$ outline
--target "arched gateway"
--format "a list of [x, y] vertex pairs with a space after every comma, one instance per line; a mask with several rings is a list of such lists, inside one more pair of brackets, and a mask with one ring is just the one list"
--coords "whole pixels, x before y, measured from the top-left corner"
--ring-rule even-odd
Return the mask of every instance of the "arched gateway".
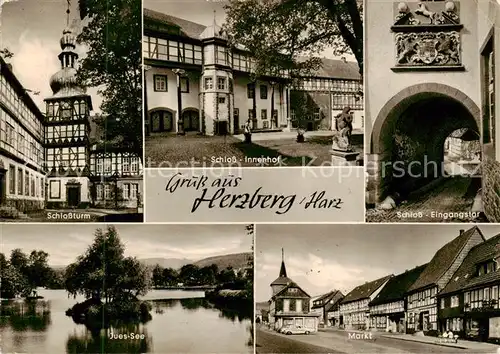
[[480, 114], [480, 109], [469, 97], [462, 92], [450, 86], [437, 83], [424, 83], [414, 85], [406, 88], [395, 95], [385, 104], [378, 114], [372, 130], [370, 153], [367, 166], [368, 179], [367, 190], [367, 204], [376, 204], [388, 195], [397, 194], [403, 197], [441, 175], [444, 153], [444, 141], [455, 130], [465, 128], [475, 133], [479, 140]]

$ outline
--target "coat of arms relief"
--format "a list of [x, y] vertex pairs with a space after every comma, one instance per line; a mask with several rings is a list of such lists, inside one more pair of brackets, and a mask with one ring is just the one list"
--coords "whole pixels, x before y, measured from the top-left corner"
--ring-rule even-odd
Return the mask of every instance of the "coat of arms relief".
[[463, 26], [460, 23], [458, 11], [458, 3], [451, 1], [443, 2], [423, 3], [425, 2], [411, 3], [411, 7], [404, 2], [399, 3], [395, 9], [395, 22], [391, 29], [395, 32], [396, 60], [396, 67], [461, 67], [460, 31]]

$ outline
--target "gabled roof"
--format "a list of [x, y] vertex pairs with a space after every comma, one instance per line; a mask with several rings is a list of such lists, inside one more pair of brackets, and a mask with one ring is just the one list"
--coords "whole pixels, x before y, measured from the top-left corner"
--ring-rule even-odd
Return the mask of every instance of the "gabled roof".
[[311, 296], [306, 292], [297, 284], [294, 282], [290, 282], [282, 289], [274, 295], [272, 296], [271, 300], [281, 295], [290, 288], [297, 288], [304, 293], [305, 296], [303, 297], [311, 298]]
[[[181, 36], [187, 37], [198, 40], [201, 40], [201, 34], [206, 30], [207, 26], [152, 10], [144, 8], [144, 21], [152, 21], [174, 26], [179, 28]], [[353, 61], [346, 61], [338, 59], [333, 59], [321, 58], [322, 66], [313, 75], [316, 77], [333, 78], [351, 80], [361, 80], [361, 76], [359, 72], [359, 66], [357, 62]], [[305, 58], [299, 58], [299, 60], [305, 60]]]
[[412, 269], [391, 278], [378, 295], [371, 301], [370, 305], [377, 305], [405, 299], [404, 298], [405, 294], [413, 283], [417, 280], [420, 275], [426, 268], [427, 264], [425, 264]]
[[347, 61], [339, 59], [335, 59], [321, 58], [321, 67], [312, 74], [315, 77], [320, 77], [329, 78], [333, 77], [338, 79], [355, 80], [361, 80], [361, 76], [359, 70], [359, 66], [357, 62], [353, 61]]
[[322, 301], [332, 295], [336, 293], [337, 291], [338, 290], [333, 290], [329, 292], [321, 295], [317, 297], [317, 298], [313, 300], [314, 302], [321, 301]]
[[155, 21], [172, 25], [179, 27], [180, 31], [183, 36], [196, 39], [200, 39], [200, 35], [206, 28], [206, 26], [193, 22], [152, 10], [145, 8], [143, 10], [144, 21], [145, 20]]
[[446, 244], [438, 250], [430, 262], [420, 276], [408, 290], [410, 292], [436, 284], [438, 281], [451, 266], [461, 251], [475, 232], [478, 231], [484, 240], [484, 237], [478, 227], [474, 226]]
[[327, 304], [326, 303], [325, 310], [327, 312], [335, 310], [333, 309], [338, 309], [338, 307], [341, 301], [344, 297], [343, 293], [341, 291], [337, 291]]
[[472, 248], [469, 252], [464, 260], [447, 285], [439, 294], [442, 295], [459, 291], [465, 288], [489, 282], [500, 278], [500, 271], [495, 271], [475, 278], [477, 264], [491, 259], [496, 256], [500, 255], [500, 249], [498, 246], [500, 243], [500, 234], [499, 234]]
[[389, 279], [394, 275], [389, 275], [382, 278], [366, 283], [355, 288], [345, 296], [341, 302], [342, 304], [368, 298], [378, 289]]

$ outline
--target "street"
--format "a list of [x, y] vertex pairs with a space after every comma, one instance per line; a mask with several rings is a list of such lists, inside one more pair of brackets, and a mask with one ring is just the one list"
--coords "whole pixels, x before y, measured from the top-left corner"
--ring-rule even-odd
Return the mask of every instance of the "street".
[[374, 335], [373, 339], [348, 339], [348, 332], [340, 330], [335, 330], [322, 331], [308, 335], [288, 335], [281, 334], [265, 329], [257, 328], [256, 335], [256, 352], [260, 354], [267, 353], [420, 353], [470, 353], [470, 351], [448, 347], [389, 338]]

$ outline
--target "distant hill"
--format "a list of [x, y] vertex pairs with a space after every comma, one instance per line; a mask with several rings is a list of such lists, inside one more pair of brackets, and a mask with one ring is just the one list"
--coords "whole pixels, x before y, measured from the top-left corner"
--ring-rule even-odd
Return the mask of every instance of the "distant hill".
[[224, 268], [231, 267], [237, 269], [245, 268], [248, 266], [248, 262], [252, 254], [250, 251], [245, 253], [240, 253], [218, 256], [211, 257], [200, 260], [193, 264], [201, 268], [202, 267], [209, 266], [213, 264], [216, 264], [219, 270], [226, 269]]
[[162, 267], [163, 268], [169, 268], [178, 269], [187, 264], [193, 263], [192, 262], [192, 261], [187, 259], [165, 258], [148, 258], [146, 259], [140, 259], [140, 261], [148, 266], [154, 267], [154, 266], [158, 265]]

